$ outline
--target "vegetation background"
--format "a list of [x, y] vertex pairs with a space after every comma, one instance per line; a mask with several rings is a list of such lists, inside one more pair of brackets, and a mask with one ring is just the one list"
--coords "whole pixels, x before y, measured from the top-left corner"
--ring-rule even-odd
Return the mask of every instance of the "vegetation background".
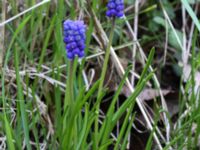
[[[200, 144], [200, 65], [199, 38], [200, 24], [198, 18], [200, 14], [199, 0], [124, 0], [125, 8], [125, 17], [115, 20], [115, 27], [112, 26], [112, 21], [105, 16], [107, 0], [1, 0], [0, 5], [0, 77], [1, 81], [0, 88], [0, 149], [35, 149], [39, 150], [52, 149], [74, 150], [87, 149], [97, 150], [116, 149], [146, 150], [155, 149], [181, 149], [200, 149]], [[70, 70], [69, 61], [66, 57], [65, 46], [63, 40], [63, 23], [65, 19], [82, 20], [87, 25], [85, 57], [81, 60], [76, 59], [72, 70]], [[111, 52], [105, 79], [100, 81], [105, 52], [108, 47]], [[99, 83], [104, 82], [103, 90], [99, 89]], [[113, 30], [113, 39], [108, 39]], [[67, 85], [72, 84], [72, 89]], [[74, 94], [73, 98], [68, 95]]]

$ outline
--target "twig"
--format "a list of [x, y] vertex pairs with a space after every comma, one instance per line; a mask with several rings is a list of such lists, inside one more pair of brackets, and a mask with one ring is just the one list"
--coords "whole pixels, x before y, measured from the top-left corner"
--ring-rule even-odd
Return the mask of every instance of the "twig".
[[179, 45], [182, 50], [183, 48], [180, 38], [179, 38], [177, 33], [168, 15], [163, 5], [161, 0], [160, 1], [161, 7], [163, 11], [163, 13], [169, 24], [172, 30], [173, 31]]
[[[194, 29], [194, 25], [195, 25], [193, 21], [192, 24], [190, 28], [191, 30], [190, 31], [188, 43], [187, 48], [187, 52], [190, 57], [190, 49], [192, 44], [192, 40]], [[195, 7], [195, 14], [197, 14], [198, 10], [198, 5], [199, 7], [198, 2]]]
[[182, 4], [182, 17], [183, 23], [182, 27], [183, 37], [183, 41], [181, 42], [183, 42], [182, 57], [183, 66], [184, 68], [187, 64], [188, 58], [189, 58], [187, 54], [186, 44], [187, 46], [186, 41], [186, 29], [185, 31], [186, 23], [186, 13], [185, 8]]
[[[134, 30], [135, 36], [133, 37], [133, 41], [136, 41], [137, 40], [138, 28], [138, 16], [139, 12], [138, 14], [139, 10], [139, 0], [136, 0], [135, 3], [135, 9], [134, 24]], [[134, 45], [133, 43], [132, 58], [132, 67], [133, 65], [132, 70], [134, 73], [135, 69], [135, 63], [136, 51], [137, 47], [136, 42]], [[131, 83], [134, 88], [134, 81], [135, 79], [133, 74], [131, 77]]]
[[164, 55], [163, 64], [164, 66], [166, 62], [166, 58], [168, 46], [168, 39], [169, 29], [167, 20], [165, 17], [165, 38], [164, 51]]
[[[135, 0], [135, 8], [134, 23], [134, 30], [135, 36], [133, 37], [133, 41], [136, 41], [137, 40], [138, 30], [138, 22], [139, 6], [139, 0]], [[136, 42], [134, 45], [133, 43], [132, 58], [132, 72], [135, 72], [136, 53], [137, 47]], [[127, 149], [130, 149], [130, 142], [131, 138], [131, 134], [130, 132], [128, 136]], [[132, 73], [131, 80], [131, 84], [134, 88], [135, 82], [135, 77]], [[129, 120], [131, 120], [131, 116], [130, 115]]]

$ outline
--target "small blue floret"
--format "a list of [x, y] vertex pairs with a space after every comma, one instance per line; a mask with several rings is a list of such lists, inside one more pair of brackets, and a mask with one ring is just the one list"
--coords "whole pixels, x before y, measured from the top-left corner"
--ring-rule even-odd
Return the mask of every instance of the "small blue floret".
[[86, 38], [85, 31], [86, 33], [86, 26], [83, 21], [77, 21], [67, 20], [63, 23], [64, 35], [63, 41], [64, 41], [66, 45], [67, 57], [71, 60], [73, 60], [77, 55], [80, 58], [84, 57], [85, 42]]
[[107, 10], [106, 15], [109, 17], [119, 17], [117, 18], [123, 17], [124, 13], [124, 1], [122, 0], [109, 0], [108, 4], [107, 5]]

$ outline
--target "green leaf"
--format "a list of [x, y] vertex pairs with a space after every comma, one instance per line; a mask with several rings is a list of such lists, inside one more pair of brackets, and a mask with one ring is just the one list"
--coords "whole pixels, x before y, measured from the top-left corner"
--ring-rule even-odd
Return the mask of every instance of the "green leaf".
[[200, 0], [188, 0], [189, 5], [190, 4], [194, 4], [200, 2]]
[[[21, 78], [19, 74], [19, 57], [18, 53], [16, 46], [14, 49], [14, 55], [15, 69], [16, 73], [17, 87], [17, 98], [20, 100], [19, 103], [22, 122], [24, 133], [26, 146], [28, 150], [31, 150], [30, 142], [29, 133], [28, 121], [26, 111], [25, 112], [26, 108], [25, 101], [23, 93], [23, 91], [21, 83]], [[20, 121], [19, 119], [18, 121]]]
[[162, 17], [158, 16], [157, 16], [153, 18], [153, 21], [162, 26], [165, 27], [165, 21]]
[[190, 6], [188, 1], [186, 0], [181, 0], [181, 1], [189, 14], [194, 22], [196, 26], [200, 33], [200, 24], [198, 19], [195, 13], [192, 9], [191, 6]]
[[[174, 32], [172, 32], [174, 31], [170, 29], [168, 35], [169, 40], [169, 44], [178, 50], [181, 50], [181, 48], [179, 44], [178, 45], [178, 40], [177, 39]], [[178, 31], [180, 30], [175, 29], [176, 35], [177, 33], [179, 40], [180, 38], [181, 45], [183, 40], [183, 36], [182, 32]]]
[[13, 45], [13, 44], [17, 37], [20, 32], [29, 20], [31, 17], [31, 15], [30, 15], [26, 17], [20, 24], [14, 33], [14, 34], [10, 43], [8, 47], [7, 52], [5, 59], [5, 61], [4, 65], [6, 65], [8, 61], [8, 56], [9, 58], [10, 51]]
[[6, 135], [7, 141], [6, 139], [8, 146], [9, 150], [15, 150], [15, 147], [13, 143], [12, 132], [10, 125], [8, 121], [5, 112], [4, 115], [5, 127], [6, 131], [5, 129], [6, 133]]
[[135, 102], [135, 101], [137, 97], [140, 93], [146, 84], [148, 80], [149, 81], [151, 79], [154, 73], [153, 72], [149, 74], [146, 78], [142, 80], [140, 84], [136, 86], [135, 90], [131, 95], [120, 107], [117, 111], [112, 118], [112, 123], [113, 125], [116, 124], [117, 120], [119, 120], [119, 119], [130, 105]]
[[110, 128], [110, 127], [113, 115], [115, 108], [116, 103], [118, 99], [119, 95], [120, 94], [123, 87], [125, 83], [131, 68], [133, 67], [131, 66], [129, 66], [126, 71], [121, 81], [121, 82], [118, 87], [117, 91], [116, 91], [111, 103], [106, 115], [106, 118], [101, 127], [100, 132], [100, 140], [102, 137], [102, 141], [103, 143], [107, 140], [110, 130], [113, 130], [111, 129]]
[[79, 150], [81, 148], [81, 144], [82, 144], [84, 140], [83, 141], [85, 134], [86, 136], [87, 124], [88, 126], [89, 112], [89, 107], [87, 103], [85, 106], [85, 109], [84, 118], [83, 125], [81, 131], [80, 136], [78, 140], [79, 142], [77, 144], [76, 150]]
[[[167, 22], [167, 27], [166, 24], [166, 20], [165, 22], [164, 18], [157, 16], [152, 19], [158, 24], [165, 28], [165, 29], [168, 28], [168, 35], [169, 43], [170, 45], [178, 50], [181, 50], [181, 48], [179, 44], [175, 34], [174, 32], [168, 23]], [[181, 43], [183, 40], [183, 36], [182, 32], [178, 31], [180, 30], [175, 29], [175, 31], [177, 35], [180, 40]]]

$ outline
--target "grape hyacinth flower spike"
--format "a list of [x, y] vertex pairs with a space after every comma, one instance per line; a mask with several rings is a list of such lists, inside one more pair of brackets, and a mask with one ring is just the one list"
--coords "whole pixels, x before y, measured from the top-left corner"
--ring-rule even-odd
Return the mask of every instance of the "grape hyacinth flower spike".
[[107, 6], [107, 10], [106, 15], [109, 17], [115, 17], [119, 18], [123, 17], [124, 13], [124, 1], [122, 0], [109, 0]]
[[68, 59], [73, 60], [77, 55], [80, 58], [84, 57], [85, 42], [86, 38], [85, 31], [86, 33], [86, 26], [83, 21], [77, 21], [67, 20], [63, 22], [64, 36], [64, 41], [66, 45], [66, 47], [67, 55]]

